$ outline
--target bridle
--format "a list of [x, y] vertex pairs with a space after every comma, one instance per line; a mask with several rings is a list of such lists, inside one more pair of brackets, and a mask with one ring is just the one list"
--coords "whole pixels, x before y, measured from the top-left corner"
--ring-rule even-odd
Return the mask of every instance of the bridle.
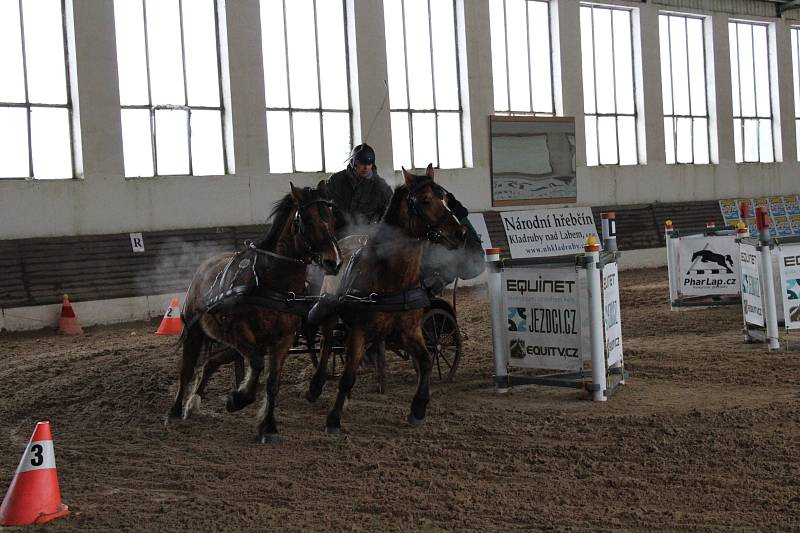
[[[306, 225], [303, 216], [304, 211], [310, 207], [316, 205], [323, 205], [327, 208], [333, 209], [334, 205], [331, 201], [323, 199], [318, 199], [304, 204], [300, 204], [296, 210], [293, 221], [293, 233], [299, 235], [303, 243], [306, 257], [310, 259], [305, 263], [312, 262], [318, 266], [322, 267], [321, 250], [328, 245], [332, 245], [338, 252], [338, 245], [334, 236], [326, 226], [325, 229], [328, 237], [321, 242], [313, 243], [310, 241], [306, 232]], [[320, 208], [319, 213], [320, 217], [324, 222], [328, 222], [329, 211]]]
[[448, 209], [437, 219], [433, 221], [418, 207], [416, 195], [426, 187], [430, 186], [434, 194], [438, 199], [442, 200], [446, 197], [447, 191], [442, 186], [435, 184], [431, 178], [425, 178], [410, 188], [406, 199], [408, 206], [409, 213], [420, 218], [425, 222], [426, 226], [425, 238], [429, 241], [435, 244], [441, 243], [444, 237], [439, 229], [445, 222], [449, 218], [454, 217], [453, 213]]

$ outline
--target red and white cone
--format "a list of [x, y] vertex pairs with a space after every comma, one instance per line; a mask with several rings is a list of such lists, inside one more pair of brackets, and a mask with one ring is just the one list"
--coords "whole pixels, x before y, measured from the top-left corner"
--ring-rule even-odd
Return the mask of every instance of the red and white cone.
[[180, 314], [180, 306], [178, 298], [174, 297], [166, 311], [164, 316], [156, 333], [156, 335], [178, 335], [182, 334], [183, 324]]
[[46, 522], [69, 514], [69, 508], [62, 503], [56, 469], [53, 444], [49, 421], [38, 423], [19, 464], [14, 478], [0, 506], [0, 526], [15, 526]]
[[84, 333], [78, 321], [73, 308], [68, 298], [68, 294], [64, 294], [61, 313], [59, 318], [58, 333], [66, 335], [79, 335]]

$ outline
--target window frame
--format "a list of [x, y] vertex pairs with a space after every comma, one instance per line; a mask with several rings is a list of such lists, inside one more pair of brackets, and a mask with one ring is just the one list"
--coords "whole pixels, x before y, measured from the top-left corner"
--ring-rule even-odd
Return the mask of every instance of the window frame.
[[[584, 94], [584, 118], [590, 116], [595, 117], [595, 145], [597, 156], [597, 165], [589, 165], [587, 156], [587, 166], [637, 166], [642, 164], [642, 159], [639, 148], [640, 138], [638, 124], [640, 116], [636, 70], [636, 63], [637, 57], [634, 36], [634, 13], [637, 8], [608, 4], [597, 4], [589, 2], [581, 2], [578, 9], [590, 8], [592, 45], [592, 80], [594, 99], [594, 112], [590, 113], [586, 111], [586, 100]], [[611, 19], [612, 36], [611, 40], [612, 52], [612, 69], [614, 113], [602, 113], [598, 111], [597, 82], [597, 69], [594, 14], [594, 9], [603, 9], [612, 12]], [[628, 11], [630, 19], [630, 34], [633, 106], [633, 113], [619, 113], [617, 107], [617, 84], [616, 65], [614, 47], [615, 41], [613, 37], [614, 25], [613, 10]], [[615, 121], [616, 147], [616, 163], [602, 163], [601, 158], [599, 123], [601, 117], [613, 117]], [[619, 117], [629, 117], [634, 119], [634, 149], [636, 156], [636, 162], [632, 164], [621, 165], [620, 160], [619, 129]]]
[[[68, 29], [67, 25], [66, 0], [60, 0], [62, 37], [65, 73], [65, 80], [66, 102], [62, 104], [34, 103], [30, 102], [25, 38], [23, 1], [18, 0], [23, 81], [25, 102], [0, 102], [0, 108], [24, 108], [26, 112], [27, 140], [28, 152], [28, 176], [0, 177], [0, 181], [11, 179], [19, 179], [49, 181], [63, 179], [75, 179], [77, 176], [76, 167], [75, 140], [71, 76], [69, 56]], [[34, 171], [33, 156], [32, 127], [31, 116], [33, 108], [43, 108], [66, 109], [67, 113], [69, 132], [70, 173], [68, 178], [37, 178]]]
[[[772, 61], [770, 57], [771, 49], [770, 39], [773, 26], [768, 22], [730, 18], [728, 22], [728, 38], [730, 43], [732, 25], [737, 27], [735, 33], [737, 59], [736, 66], [739, 109], [738, 116], [732, 105], [732, 123], [735, 138], [736, 120], [740, 120], [741, 140], [741, 161], [737, 160], [736, 153], [736, 144], [734, 139], [734, 164], [769, 164], [778, 162], [775, 125], [775, 104], [773, 100], [774, 91], [772, 82], [773, 68]], [[755, 114], [751, 116], [742, 116], [742, 100], [741, 55], [739, 43], [738, 25], [750, 25], [753, 79], [753, 90]], [[766, 31], [766, 47], [767, 83], [769, 107], [769, 117], [759, 117], [758, 113], [757, 96], [755, 45], [753, 31], [754, 26], [763, 26]], [[763, 161], [761, 147], [761, 132], [760, 127], [756, 128], [757, 136], [758, 161], [748, 161], [744, 158], [746, 153], [745, 144], [745, 127], [746, 121], [755, 121], [758, 126], [761, 120], [769, 120], [772, 137], [772, 161]], [[733, 65], [731, 65], [731, 89], [733, 92]]]
[[[553, 27], [552, 13], [553, 5], [552, 0], [525, 0], [526, 18], [525, 22], [528, 65], [530, 111], [518, 110], [511, 109], [511, 90], [508, 48], [508, 27], [507, 0], [501, 0], [503, 4], [503, 31], [504, 37], [503, 42], [505, 62], [504, 66], [506, 81], [506, 95], [507, 109], [494, 109], [495, 114], [543, 116], [557, 116], [555, 96], [554, 64]], [[531, 65], [530, 19], [529, 8], [533, 1], [547, 6], [548, 42], [548, 56], [550, 67], [550, 105], [551, 111], [538, 111], [534, 109], [533, 87], [534, 83], [534, 74]]]
[[[666, 16], [668, 29], [666, 38], [669, 55], [669, 75], [671, 110], [670, 114], [663, 110], [663, 119], [672, 118], [672, 152], [674, 161], [666, 164], [712, 164], [711, 153], [711, 101], [709, 97], [708, 68], [708, 50], [705, 27], [708, 20], [707, 16], [683, 13], [663, 11], [659, 13], [659, 19]], [[687, 74], [686, 78], [689, 115], [675, 113], [675, 87], [673, 69], [671, 25], [676, 18], [683, 19], [686, 50], [686, 56]], [[705, 115], [693, 114], [691, 83], [692, 78], [689, 66], [688, 19], [699, 20], [702, 25], [702, 37], [703, 81], [705, 108]], [[691, 162], [678, 161], [678, 122], [681, 118], [690, 120], [690, 126]], [[708, 162], [702, 163], [696, 163], [695, 142], [695, 119], [705, 119], [707, 124], [706, 131], [706, 142], [708, 157]], [[662, 79], [662, 90], [666, 80]], [[665, 156], [667, 139], [665, 134]], [[663, 66], [664, 59], [662, 56], [661, 61]]]
[[[348, 27], [349, 22], [346, 0], [341, 0], [342, 12], [345, 60], [347, 83], [347, 96], [348, 106], [347, 110], [324, 108], [322, 104], [322, 84], [320, 74], [320, 49], [317, 10], [317, 0], [312, 0], [314, 17], [314, 26], [316, 65], [317, 93], [318, 107], [312, 108], [293, 107], [292, 102], [292, 97], [289, 52], [289, 41], [286, 10], [287, 0], [281, 0], [283, 20], [284, 54], [286, 69], [286, 83], [288, 107], [275, 107], [265, 106], [266, 113], [275, 112], [288, 112], [289, 120], [289, 136], [291, 155], [291, 170], [274, 171], [271, 167], [267, 170], [271, 174], [284, 174], [302, 172], [329, 172], [326, 168], [324, 124], [323, 113], [332, 113], [347, 114], [351, 144], [354, 138], [354, 107], [351, 84], [352, 84], [349, 34]], [[315, 171], [297, 171], [297, 165], [295, 148], [294, 117], [296, 113], [314, 113], [319, 118], [320, 151], [322, 168]], [[267, 72], [261, 72], [266, 80]], [[269, 134], [267, 130], [267, 145], [269, 142]]]
[[215, 29], [217, 74], [219, 97], [219, 107], [195, 105], [188, 105], [188, 95], [185, 38], [183, 5], [185, 0], [178, 0], [180, 29], [181, 57], [183, 76], [183, 92], [184, 104], [161, 104], [153, 105], [152, 94], [151, 73], [146, 0], [140, 0], [142, 9], [142, 27], [144, 34], [144, 50], [145, 58], [148, 104], [120, 104], [120, 109], [149, 110], [151, 142], [151, 154], [153, 166], [153, 176], [128, 176], [126, 173], [125, 178], [133, 179], [151, 177], [173, 176], [174, 174], [159, 174], [158, 169], [156, 110], [178, 110], [187, 112], [186, 119], [188, 164], [189, 170], [188, 174], [177, 174], [179, 176], [195, 176], [193, 167], [191, 118], [193, 109], [200, 111], [220, 111], [220, 120], [222, 149], [223, 175], [229, 175], [229, 169], [226, 136], [226, 111], [224, 99], [222, 72], [222, 51], [219, 26], [220, 22], [218, 0], [212, 0], [214, 11]]
[[427, 25], [430, 49], [431, 81], [433, 108], [429, 109], [416, 109], [411, 107], [408, 64], [408, 44], [406, 22], [406, 0], [399, 0], [402, 16], [403, 54], [404, 72], [404, 80], [407, 108], [397, 108], [390, 105], [390, 124], [392, 113], [405, 113], [408, 124], [408, 136], [410, 163], [413, 167], [414, 161], [414, 154], [413, 115], [418, 114], [434, 114], [434, 129], [436, 161], [435, 168], [440, 168], [439, 113], [457, 114], [459, 119], [460, 137], [461, 166], [451, 168], [467, 168], [464, 123], [464, 107], [462, 89], [462, 67], [459, 46], [459, 11], [458, 0], [451, 0], [453, 12], [454, 45], [458, 102], [458, 108], [442, 110], [437, 108], [437, 101], [433, 46], [433, 36], [431, 6], [431, 0], [426, 0], [428, 18]]

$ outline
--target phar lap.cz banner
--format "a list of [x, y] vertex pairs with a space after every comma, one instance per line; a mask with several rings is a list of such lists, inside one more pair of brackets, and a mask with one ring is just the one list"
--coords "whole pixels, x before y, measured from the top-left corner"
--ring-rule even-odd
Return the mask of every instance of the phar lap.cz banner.
[[678, 290], [682, 295], [697, 296], [736, 295], [739, 291], [739, 264], [736, 260], [739, 250], [734, 236], [699, 236], [693, 237], [679, 238], [678, 253], [680, 274]]

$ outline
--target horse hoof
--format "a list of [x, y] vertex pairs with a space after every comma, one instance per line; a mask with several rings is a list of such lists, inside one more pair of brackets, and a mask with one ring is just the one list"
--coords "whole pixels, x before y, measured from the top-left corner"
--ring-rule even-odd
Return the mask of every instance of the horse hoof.
[[182, 416], [184, 420], [188, 419], [191, 415], [192, 411], [199, 410], [201, 405], [201, 399], [198, 395], [193, 395], [187, 403]]
[[280, 438], [278, 434], [263, 434], [256, 439], [259, 444], [264, 444], [277, 445], [281, 442]]
[[408, 423], [413, 427], [417, 427], [421, 425], [423, 423], [424, 419], [420, 419], [416, 418], [413, 414], [410, 413], [407, 418]]
[[325, 431], [326, 433], [331, 434], [340, 434], [341, 432], [341, 428], [339, 427], [326, 426]]
[[376, 387], [376, 392], [379, 394], [385, 394], [385, 387], [384, 385], [379, 383]]
[[320, 394], [321, 393], [316, 391], [308, 390], [305, 395], [306, 400], [310, 403], [315, 403], [319, 398]]
[[240, 410], [248, 405], [253, 402], [237, 392], [229, 393], [226, 399], [226, 410], [229, 412], [235, 412]]

